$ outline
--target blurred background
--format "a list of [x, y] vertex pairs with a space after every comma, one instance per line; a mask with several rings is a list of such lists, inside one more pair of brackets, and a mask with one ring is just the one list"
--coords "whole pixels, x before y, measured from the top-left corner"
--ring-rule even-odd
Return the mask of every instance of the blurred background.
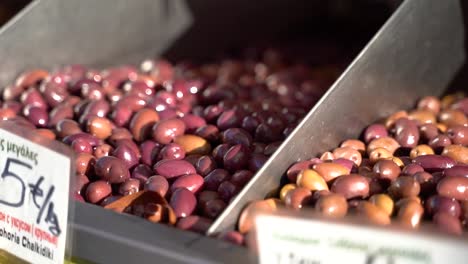
[[0, 0], [0, 26], [2, 25], [6, 22], [20, 10], [30, 2], [32, 1], [30, 0]]
[[[366, 4], [366, 8], [375, 8], [377, 9], [385, 6], [391, 10], [393, 10], [404, 0], [362, 0], [358, 1], [340, 0], [334, 0], [332, 1], [327, 1], [332, 10], [339, 13], [348, 11], [352, 7], [363, 3], [364, 1]], [[5, 23], [19, 11], [29, 3], [33, 0], [0, 0], [0, 27]]]

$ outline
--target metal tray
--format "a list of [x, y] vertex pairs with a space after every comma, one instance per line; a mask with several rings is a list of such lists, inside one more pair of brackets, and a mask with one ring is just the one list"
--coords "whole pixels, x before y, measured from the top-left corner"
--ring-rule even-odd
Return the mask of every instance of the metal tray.
[[281, 178], [290, 165], [297, 161], [305, 160], [336, 147], [340, 142], [348, 138], [357, 138], [367, 125], [400, 109], [408, 109], [420, 98], [426, 95], [440, 96], [444, 91], [462, 83], [465, 70], [460, 73], [465, 62], [465, 45], [466, 28], [463, 14], [467, 9], [463, 1], [451, 0], [446, 1], [410, 0], [404, 2], [325, 95], [321, 99], [248, 184], [208, 230], [209, 235], [225, 230], [234, 229], [240, 213], [247, 203], [254, 200], [263, 199], [266, 195], [280, 186]]
[[[322, 36], [334, 32], [344, 38], [370, 37], [387, 17], [389, 10], [374, 9], [380, 6], [370, 1], [331, 1], [300, 0], [291, 2], [260, 0], [254, 5], [248, 0], [224, 1], [222, 6], [215, 0], [198, 0], [187, 2], [180, 0], [139, 0], [136, 4], [125, 0], [79, 1], [37, 0], [24, 9], [21, 13], [0, 30], [0, 88], [11, 81], [19, 72], [32, 67], [47, 67], [73, 62], [98, 67], [128, 63], [136, 63], [147, 57], [152, 57], [163, 54], [170, 59], [205, 59], [232, 46], [240, 46], [251, 41], [282, 41], [292, 38], [316, 35]], [[389, 87], [392, 81], [408, 81], [412, 84], [444, 85], [463, 61], [459, 47], [463, 32], [458, 20], [460, 11], [455, 1], [448, 1], [446, 5], [435, 0], [426, 6], [420, 1], [408, 1], [374, 39], [321, 102], [320, 107], [316, 106], [301, 125], [247, 187], [211, 229], [211, 233], [232, 228], [236, 220], [238, 212], [247, 201], [262, 197], [266, 190], [276, 185], [283, 171], [290, 162], [309, 156], [313, 152], [330, 147], [339, 139], [357, 132], [363, 124], [375, 117], [363, 117], [357, 122], [343, 120], [342, 129], [331, 132], [324, 142], [311, 144], [309, 149], [292, 149], [298, 144], [292, 144], [300, 138], [310, 144], [323, 133], [312, 136], [307, 131], [313, 125], [320, 127], [330, 124], [334, 116], [351, 106], [342, 98], [350, 93], [362, 96], [367, 90], [369, 99], [378, 92], [370, 92], [377, 80]], [[251, 263], [257, 260], [248, 250], [211, 238], [161, 225], [153, 224], [132, 216], [119, 215], [88, 204], [77, 203], [75, 213], [71, 223], [73, 233], [72, 255], [99, 263], [155, 263]], [[438, 37], [447, 38], [449, 44], [443, 44], [441, 39], [421, 50], [425, 55], [448, 48], [451, 54], [440, 54], [424, 63], [414, 76], [412, 67], [423, 60], [409, 53], [418, 47], [420, 40], [431, 40]], [[393, 36], [399, 36], [394, 54], [401, 52], [406, 58], [391, 57], [383, 47], [389, 47]], [[412, 98], [406, 98], [406, 103], [398, 103], [397, 95], [388, 100], [388, 109], [409, 105]], [[429, 79], [427, 72], [440, 59], [445, 67]], [[437, 24], [432, 26], [440, 29], [427, 33], [417, 26], [429, 22]], [[345, 80], [351, 87], [346, 92], [338, 92], [337, 86], [344, 86]], [[381, 59], [386, 59], [383, 67], [370, 67], [379, 64]], [[410, 35], [421, 30], [419, 39]], [[336, 108], [326, 109], [334, 103], [343, 109]], [[393, 75], [388, 77], [385, 70], [393, 70]], [[418, 88], [412, 96], [416, 97], [422, 90]], [[411, 14], [410, 18], [404, 18], [404, 14]], [[267, 172], [271, 178], [265, 181]], [[442, 30], [451, 25], [451, 30]]]

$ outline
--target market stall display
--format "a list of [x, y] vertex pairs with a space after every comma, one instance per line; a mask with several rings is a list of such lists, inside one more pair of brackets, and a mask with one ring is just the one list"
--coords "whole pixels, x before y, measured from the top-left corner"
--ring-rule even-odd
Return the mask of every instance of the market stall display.
[[[250, 40], [282, 43], [310, 33], [309, 27], [324, 19], [316, 14], [328, 10], [314, 1], [290, 4], [291, 14], [286, 16], [279, 3], [265, 3], [270, 9], [263, 13], [242, 0], [230, 9], [213, 12], [214, 3], [184, 5], [184, 1], [149, 3], [134, 6], [118, 5], [110, 11], [119, 23], [111, 25], [110, 33], [122, 30], [126, 34], [110, 34], [100, 26], [112, 19], [106, 16], [92, 16], [79, 6], [57, 4], [65, 13], [76, 12], [90, 19], [71, 20], [85, 27], [77, 38], [65, 25], [58, 25], [61, 16], [44, 17], [41, 12], [55, 10], [57, 2], [42, 5], [34, 4], [24, 11], [25, 19], [3, 31], [4, 41], [0, 41], [0, 52], [7, 58], [1, 67], [0, 81], [4, 86], [1, 116], [52, 139], [61, 140], [78, 153], [75, 198], [79, 201], [72, 225], [74, 232], [73, 255], [98, 262], [125, 262], [135, 258], [145, 263], [157, 258], [164, 262], [254, 262], [256, 257], [242, 247], [245, 218], [241, 212], [250, 201], [278, 195], [294, 208], [305, 206], [303, 197], [318, 200], [317, 211], [326, 212], [329, 207], [340, 209], [332, 213], [342, 217], [353, 205], [362, 215], [380, 206], [377, 219], [387, 223], [393, 199], [419, 194], [427, 177], [402, 176], [388, 187], [390, 196], [372, 189], [366, 176], [379, 174], [384, 182], [388, 166], [401, 173], [405, 159], [378, 160], [390, 151], [384, 148], [367, 153], [368, 148], [374, 150], [371, 142], [350, 141], [340, 148], [326, 154], [309, 170], [290, 173], [290, 186], [280, 177], [292, 163], [310, 158], [323, 151], [331, 150], [347, 138], [356, 138], [364, 126], [399, 109], [408, 109], [419, 98], [429, 95], [440, 96], [464, 61], [462, 8], [457, 1], [440, 2], [406, 1], [324, 96], [318, 100], [356, 53], [342, 55], [341, 50], [357, 51], [353, 46], [329, 44], [343, 42], [339, 38], [323, 43], [311, 41], [283, 53], [264, 45], [260, 50], [248, 49], [247, 55], [231, 54], [221, 56], [228, 59], [213, 59], [213, 55], [233, 46], [238, 47]], [[445, 223], [460, 215], [452, 202], [436, 196], [427, 203], [436, 223]], [[406, 144], [407, 134], [419, 133], [419, 125], [411, 120], [425, 117], [398, 120], [402, 133], [386, 127], [385, 132], [396, 137], [397, 147]], [[57, 26], [63, 42], [56, 42], [57, 36], [46, 27], [25, 36], [24, 30], [37, 20]], [[420, 139], [430, 147], [416, 145], [401, 155], [409, 155], [417, 161], [437, 146]], [[47, 56], [32, 52], [19, 38], [39, 39], [37, 45]], [[344, 25], [339, 23], [329, 28], [314, 27], [317, 38], [323, 38]], [[74, 43], [82, 36], [91, 36], [103, 40], [98, 45], [82, 42], [82, 49], [77, 49]], [[248, 19], [254, 14], [264, 23], [262, 32], [249, 27], [256, 19]], [[207, 14], [230, 17], [214, 27]], [[451, 211], [446, 214], [432, 212], [441, 203], [447, 204]], [[125, 24], [125, 15], [136, 11], [143, 13]], [[359, 31], [350, 26], [346, 35], [360, 39]], [[422, 215], [420, 203], [408, 200], [408, 205]], [[296, 31], [282, 24], [283, 19], [296, 26], [307, 25]], [[158, 59], [142, 60], [164, 52], [169, 60]], [[152, 25], [156, 20], [160, 24], [157, 31], [140, 25]], [[354, 199], [369, 196], [373, 195], [367, 204]], [[313, 15], [302, 12], [304, 5], [315, 11]], [[110, 210], [88, 205], [82, 201], [103, 206]], [[190, 22], [194, 23], [192, 28], [181, 37]], [[163, 222], [183, 230], [150, 222]], [[444, 136], [452, 139], [461, 130]], [[233, 231], [240, 217], [239, 233]], [[344, 188], [357, 182], [358, 189]], [[334, 180], [335, 176], [351, 173], [356, 173]], [[325, 197], [326, 188], [335, 193]], [[219, 41], [205, 41], [215, 35]], [[106, 9], [104, 2], [95, 7]], [[19, 55], [16, 60], [11, 60], [11, 54]], [[419, 32], [424, 26], [433, 29]], [[311, 189], [319, 192], [312, 198]], [[151, 20], [148, 14], [157, 10]], [[377, 132], [386, 133], [377, 125]], [[314, 103], [318, 104], [306, 115]]]

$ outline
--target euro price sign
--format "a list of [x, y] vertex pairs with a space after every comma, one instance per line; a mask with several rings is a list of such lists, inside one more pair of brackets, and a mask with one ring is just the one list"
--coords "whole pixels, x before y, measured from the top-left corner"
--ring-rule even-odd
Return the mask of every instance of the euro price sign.
[[23, 260], [33, 263], [62, 263], [65, 255], [66, 239], [69, 204], [70, 172], [71, 161], [70, 157], [27, 139], [4, 129], [0, 129], [0, 248], [5, 251]]

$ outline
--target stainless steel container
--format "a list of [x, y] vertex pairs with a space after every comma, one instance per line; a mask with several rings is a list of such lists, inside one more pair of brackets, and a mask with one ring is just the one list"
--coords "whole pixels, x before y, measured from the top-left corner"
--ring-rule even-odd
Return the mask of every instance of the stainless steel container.
[[466, 63], [465, 44], [466, 31], [464, 14], [467, 5], [460, 1], [440, 1], [408, 0], [402, 4], [389, 20], [362, 51], [348, 68], [279, 148], [276, 152], [211, 227], [207, 233], [211, 234], [235, 227], [239, 214], [248, 202], [264, 198], [268, 193], [280, 186], [281, 178], [291, 164], [295, 162], [308, 159], [335, 147], [342, 141], [349, 138], [357, 138], [367, 125], [400, 109], [407, 109], [414, 105], [417, 99], [427, 95], [438, 96], [457, 85], [462, 89], [468, 90], [462, 83], [466, 69], [461, 67]]

